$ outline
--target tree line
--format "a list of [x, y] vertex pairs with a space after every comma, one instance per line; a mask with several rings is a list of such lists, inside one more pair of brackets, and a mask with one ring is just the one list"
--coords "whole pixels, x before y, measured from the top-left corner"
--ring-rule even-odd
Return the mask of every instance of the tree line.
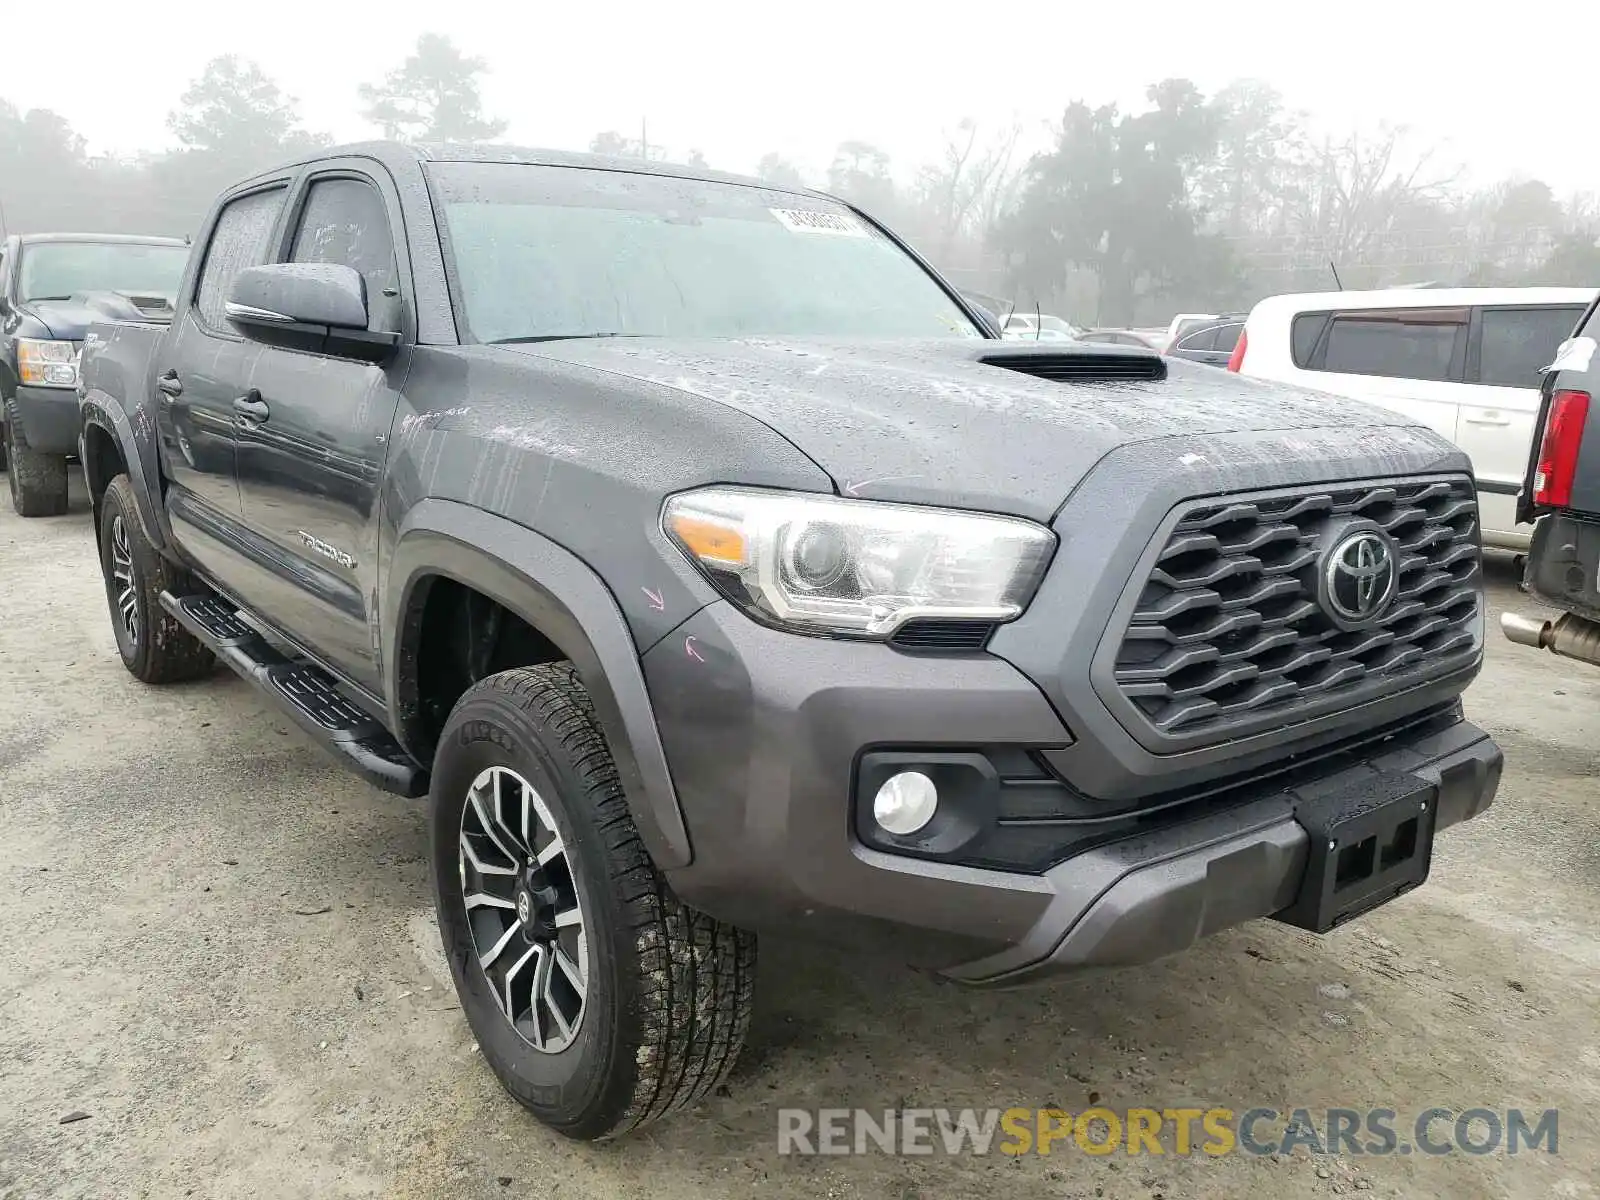
[[[1600, 193], [1559, 197], [1538, 178], [1465, 187], [1463, 168], [1403, 126], [1337, 136], [1317, 132], [1305, 115], [1288, 110], [1279, 92], [1257, 80], [1239, 80], [1206, 97], [1190, 80], [1169, 79], [1148, 87], [1145, 104], [1134, 111], [1077, 101], [1069, 103], [1044, 150], [1018, 162], [1016, 128], [980, 132], [968, 121], [946, 136], [943, 156], [900, 177], [883, 149], [853, 141], [840, 145], [823, 185], [892, 222], [957, 280], [1028, 310], [1038, 306], [1082, 322], [1114, 324], [1164, 323], [1173, 311], [1239, 311], [1264, 296], [1283, 292], [1409, 285], [1600, 285]], [[793, 176], [784, 159], [768, 156], [759, 169], [773, 179]]]
[[[901, 168], [888, 149], [855, 139], [840, 142], [826, 171], [812, 177], [780, 148], [761, 157], [754, 173], [778, 186], [820, 186], [887, 222], [963, 286], [1025, 308], [1040, 307], [1088, 324], [1162, 323], [1173, 310], [1235, 310], [1273, 292], [1413, 284], [1600, 284], [1600, 195], [1558, 196], [1538, 178], [1465, 187], [1462, 169], [1403, 127], [1337, 136], [1322, 133], [1260, 80], [1238, 80], [1207, 97], [1188, 79], [1168, 79], [1149, 86], [1141, 107], [1069, 103], [1040, 153], [1023, 154], [1020, 126], [984, 127], [968, 119], [946, 132], [937, 157]], [[0, 222], [8, 232], [55, 229], [192, 234], [217, 190], [250, 173], [331, 141], [327, 135], [304, 127], [297, 103], [251, 61], [231, 54], [208, 62], [167, 119], [177, 147], [131, 158], [93, 157], [66, 119], [48, 110], [20, 111], [0, 99]], [[508, 125], [484, 112], [479, 86], [487, 66], [439, 34], [423, 34], [410, 55], [382, 78], [355, 89], [360, 113], [383, 136], [425, 141], [493, 141]], [[602, 130], [590, 142], [596, 152], [706, 166], [700, 150], [678, 151], [651, 139], [643, 121], [638, 137]]]
[[[126, 158], [88, 156], [84, 139], [57, 113], [38, 109], [22, 112], [0, 99], [0, 222], [7, 232], [60, 230], [192, 235], [219, 190], [260, 170], [332, 142], [330, 136], [304, 127], [297, 102], [248, 59], [228, 54], [211, 60], [187, 88], [166, 122], [178, 145], [169, 151]], [[424, 33], [411, 54], [381, 80], [358, 86], [361, 115], [386, 137], [423, 141], [460, 142], [491, 140], [505, 131], [506, 122], [484, 116], [478, 82], [486, 67], [482, 60], [462, 54], [446, 36]]]

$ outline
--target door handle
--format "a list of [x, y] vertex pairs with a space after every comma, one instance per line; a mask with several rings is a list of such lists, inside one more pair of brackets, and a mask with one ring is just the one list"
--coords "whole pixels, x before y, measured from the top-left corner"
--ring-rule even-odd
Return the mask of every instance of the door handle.
[[232, 403], [233, 410], [239, 417], [255, 422], [265, 422], [270, 416], [270, 407], [261, 400], [259, 390], [251, 389], [246, 395], [234, 399]]
[[182, 395], [183, 391], [183, 386], [175, 370], [169, 369], [158, 376], [156, 383], [157, 388], [163, 395], [168, 403]]
[[1462, 419], [1468, 423], [1492, 426], [1509, 426], [1511, 423], [1510, 419], [1496, 415], [1486, 415], [1482, 416], [1464, 415]]

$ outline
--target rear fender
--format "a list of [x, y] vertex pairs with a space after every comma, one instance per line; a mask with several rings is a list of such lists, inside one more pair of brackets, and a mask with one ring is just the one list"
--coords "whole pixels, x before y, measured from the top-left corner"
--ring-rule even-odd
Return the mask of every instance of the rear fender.
[[92, 458], [88, 443], [88, 430], [93, 426], [109, 433], [120, 454], [123, 468], [131, 482], [141, 523], [148, 538], [160, 550], [170, 546], [170, 533], [160, 501], [161, 493], [155, 423], [144, 402], [137, 406], [131, 419], [119, 401], [103, 392], [91, 389], [80, 401], [82, 427], [80, 449], [83, 469], [98, 511], [100, 488], [95, 488], [96, 477], [106, 480], [118, 473], [114, 466], [99, 474], [100, 463]]
[[588, 692], [617, 767], [634, 822], [656, 865], [664, 870], [689, 865], [692, 853], [635, 644], [621, 610], [606, 585], [585, 563], [551, 540], [508, 520], [456, 502], [428, 498], [409, 509], [397, 533], [380, 602], [382, 644], [395, 648], [385, 665], [391, 727], [408, 751], [424, 762], [428, 753], [419, 696], [418, 648], [430, 575], [448, 578], [490, 597], [544, 635], [571, 661]]

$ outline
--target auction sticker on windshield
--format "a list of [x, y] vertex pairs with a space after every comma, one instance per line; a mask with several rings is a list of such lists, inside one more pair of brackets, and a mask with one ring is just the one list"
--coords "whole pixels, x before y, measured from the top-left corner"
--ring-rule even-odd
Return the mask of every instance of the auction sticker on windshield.
[[859, 222], [844, 214], [810, 210], [791, 210], [771, 208], [770, 212], [787, 228], [793, 232], [859, 237], [868, 237], [867, 232]]

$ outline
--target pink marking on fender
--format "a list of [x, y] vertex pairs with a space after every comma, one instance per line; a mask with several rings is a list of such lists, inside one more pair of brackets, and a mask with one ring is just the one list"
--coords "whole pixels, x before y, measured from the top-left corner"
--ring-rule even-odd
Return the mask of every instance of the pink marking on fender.
[[647, 587], [642, 587], [641, 590], [650, 602], [652, 608], [656, 611], [664, 611], [664, 600], [661, 594]]
[[691, 635], [685, 638], [685, 648], [687, 655], [697, 661], [704, 663], [706, 660], [696, 648], [695, 645], [696, 638]]

